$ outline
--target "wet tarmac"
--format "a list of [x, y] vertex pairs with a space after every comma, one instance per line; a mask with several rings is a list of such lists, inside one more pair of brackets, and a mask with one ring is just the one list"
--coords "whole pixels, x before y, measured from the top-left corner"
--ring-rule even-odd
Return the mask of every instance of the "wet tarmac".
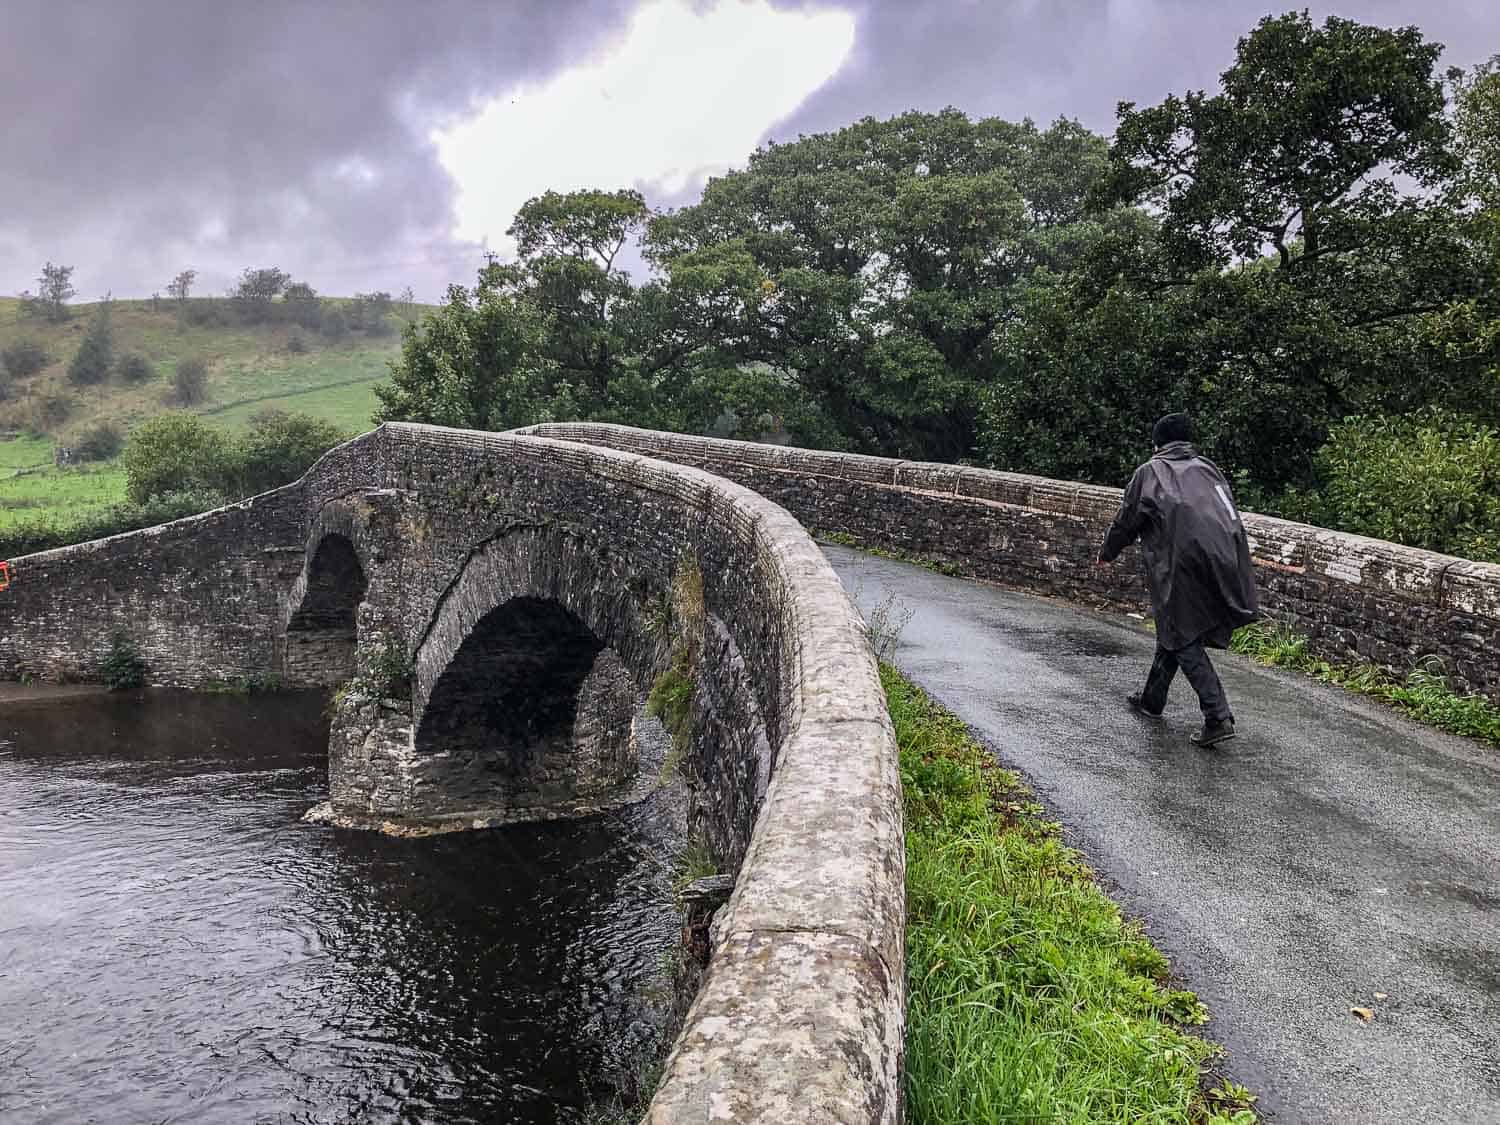
[[[897, 650], [895, 664], [973, 728], [1004, 763], [1024, 773], [1129, 915], [1140, 917], [1183, 981], [1198, 992], [1214, 1015], [1205, 1033], [1228, 1047], [1228, 1073], [1260, 1094], [1258, 1107], [1276, 1122], [1500, 1122], [1500, 751], [1441, 734], [1353, 694], [1228, 654], [1214, 654], [1237, 718], [1240, 736], [1207, 752], [1187, 741], [1200, 719], [1191, 689], [1180, 678], [1161, 721], [1133, 715], [1123, 698], [1142, 684], [1155, 642], [1140, 622], [1098, 614], [830, 546], [825, 551], [865, 612], [892, 596], [912, 613]], [[1350, 1012], [1355, 1006], [1375, 1012], [1367, 1024]]]

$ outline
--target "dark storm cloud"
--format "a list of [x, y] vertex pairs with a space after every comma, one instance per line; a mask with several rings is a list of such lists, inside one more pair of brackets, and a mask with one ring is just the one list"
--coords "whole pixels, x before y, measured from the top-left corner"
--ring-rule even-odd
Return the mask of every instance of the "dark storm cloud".
[[[346, 4], [305, 0], [7, 0], [0, 21], [0, 294], [29, 287], [46, 258], [76, 265], [81, 296], [149, 294], [187, 265], [200, 270], [202, 291], [221, 291], [245, 265], [277, 265], [331, 293], [410, 285], [434, 299], [449, 280], [470, 280], [479, 254], [451, 237], [454, 188], [428, 139], [431, 129], [484, 99], [581, 61], [624, 32], [634, 0], [352, 0]], [[840, 127], [863, 116], [955, 105], [976, 116], [1030, 117], [1044, 124], [1064, 114], [1108, 134], [1120, 99], [1150, 104], [1170, 91], [1210, 87], [1233, 58], [1234, 44], [1269, 8], [1257, 0], [776, 0], [783, 7], [843, 7], [857, 14], [855, 50], [840, 72], [770, 134], [779, 139]], [[1444, 63], [1471, 64], [1500, 49], [1500, 5], [1493, 0], [1371, 0], [1312, 8], [1383, 25], [1417, 24], [1428, 37], [1450, 45]], [[656, 206], [692, 202], [697, 187], [670, 199], [642, 184]]]
[[[1359, 3], [1273, 5], [1264, 0], [860, 0], [843, 4], [858, 14], [855, 51], [838, 76], [772, 132], [779, 139], [836, 128], [865, 115], [885, 117], [909, 109], [937, 110], [952, 104], [976, 116], [1029, 117], [1043, 124], [1067, 115], [1104, 134], [1112, 133], [1118, 101], [1152, 104], [1169, 92], [1215, 87], [1218, 75], [1232, 63], [1236, 41], [1267, 13], [1307, 8], [1319, 23], [1329, 13], [1382, 26], [1418, 25], [1427, 38], [1449, 45], [1443, 65], [1470, 65], [1500, 50], [1500, 4], [1492, 0], [1368, 0]], [[826, 4], [811, 2], [787, 6], [820, 7]]]
[[92, 299], [107, 289], [143, 296], [188, 265], [199, 269], [204, 291], [219, 290], [244, 266], [276, 264], [332, 292], [412, 284], [431, 297], [451, 278], [471, 277], [478, 251], [450, 239], [452, 187], [427, 138], [433, 126], [487, 96], [563, 68], [621, 32], [632, 5], [626, 0], [538, 0], [526, 3], [384, 0], [318, 4], [302, 0], [141, 0], [82, 3], [24, 1], [6, 4], [0, 24], [0, 111], [6, 121], [0, 163], [0, 293], [30, 286], [45, 258], [74, 264], [82, 298]]

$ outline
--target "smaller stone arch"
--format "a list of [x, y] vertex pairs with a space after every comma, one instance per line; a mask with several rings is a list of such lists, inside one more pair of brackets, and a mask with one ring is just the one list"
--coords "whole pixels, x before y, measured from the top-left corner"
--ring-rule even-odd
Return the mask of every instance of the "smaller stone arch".
[[342, 532], [329, 532], [320, 536], [293, 594], [291, 612], [286, 625], [282, 676], [288, 684], [328, 686], [346, 681], [355, 674], [358, 633], [358, 611], [370, 583], [351, 538]]
[[444, 800], [461, 807], [545, 806], [607, 793], [629, 778], [636, 768], [633, 723], [636, 709], [634, 683], [618, 656], [581, 620], [555, 600], [523, 595], [507, 598], [477, 620], [432, 686], [413, 736], [416, 755], [442, 755]]
[[[465, 552], [413, 648], [410, 697], [376, 694], [361, 680], [338, 700], [330, 734], [330, 809], [351, 822], [387, 819], [411, 825], [484, 824], [588, 815], [641, 798], [651, 781], [640, 777], [638, 729], [652, 654], [636, 618], [637, 606], [612, 573], [610, 553], [553, 525], [528, 523], [510, 526]], [[364, 639], [366, 649], [384, 641], [372, 628]]]

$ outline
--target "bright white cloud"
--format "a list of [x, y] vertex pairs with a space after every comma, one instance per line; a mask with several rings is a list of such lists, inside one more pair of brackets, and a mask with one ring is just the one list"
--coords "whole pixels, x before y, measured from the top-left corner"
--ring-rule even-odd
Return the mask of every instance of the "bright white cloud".
[[854, 17], [842, 11], [777, 12], [764, 0], [731, 0], [695, 9], [685, 0], [655, 0], [641, 7], [619, 46], [534, 88], [518, 88], [496, 99], [471, 120], [434, 134], [440, 158], [458, 186], [456, 235], [508, 251], [512, 245], [503, 235], [522, 202], [546, 190], [608, 189], [647, 184], [671, 194], [731, 166], [741, 165], [770, 127], [790, 114], [837, 71], [854, 44]]

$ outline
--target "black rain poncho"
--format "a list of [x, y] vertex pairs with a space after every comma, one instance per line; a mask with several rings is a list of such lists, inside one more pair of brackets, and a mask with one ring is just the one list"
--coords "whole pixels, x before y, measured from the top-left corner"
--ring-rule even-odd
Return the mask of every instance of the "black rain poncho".
[[1146, 559], [1158, 644], [1172, 652], [1199, 641], [1212, 648], [1226, 648], [1233, 630], [1258, 618], [1258, 603], [1247, 537], [1227, 481], [1213, 463], [1200, 456], [1190, 443], [1177, 441], [1162, 448], [1134, 474], [1098, 557], [1107, 562], [1115, 559], [1124, 548], [1139, 538]]

